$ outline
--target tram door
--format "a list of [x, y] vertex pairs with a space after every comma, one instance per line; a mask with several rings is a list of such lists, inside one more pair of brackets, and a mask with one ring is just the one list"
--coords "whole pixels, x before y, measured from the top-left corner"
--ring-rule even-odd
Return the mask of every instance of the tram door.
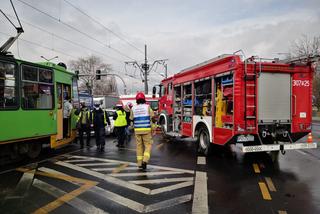
[[57, 140], [60, 140], [64, 138], [64, 133], [63, 133], [65, 128], [68, 131], [65, 134], [66, 135], [70, 134], [70, 120], [67, 125], [64, 128], [63, 117], [64, 119], [63, 110], [64, 99], [67, 97], [71, 98], [71, 90], [70, 85], [59, 83], [57, 83]]

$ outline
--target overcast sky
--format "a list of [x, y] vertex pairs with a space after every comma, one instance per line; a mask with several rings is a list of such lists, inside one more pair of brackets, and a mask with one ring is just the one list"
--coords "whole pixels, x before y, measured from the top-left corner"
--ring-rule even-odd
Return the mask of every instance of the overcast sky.
[[[92, 55], [100, 56], [105, 62], [111, 64], [114, 70], [124, 78], [130, 91], [143, 90], [144, 86], [141, 80], [133, 79], [124, 75], [125, 71], [124, 62], [135, 60], [141, 63], [144, 58], [144, 44], [148, 45], [148, 58], [150, 63], [157, 59], [169, 59], [168, 68], [169, 76], [185, 68], [225, 53], [232, 53], [237, 50], [242, 49], [247, 56], [256, 55], [269, 58], [282, 57], [276, 53], [285, 53], [289, 51], [291, 43], [305, 35], [311, 37], [320, 35], [320, 0], [289, 0], [285, 1], [273, 0], [230, 0], [226, 1], [206, 0], [201, 1], [181, 0], [58, 0], [13, 0], [25, 31], [18, 43], [10, 49], [16, 57], [31, 61], [41, 61], [40, 55], [48, 58], [59, 56], [54, 62], [62, 61], [67, 63], [71, 60]], [[14, 35], [16, 31], [2, 15], [0, 21], [0, 40], [1, 44], [8, 38], [7, 34]], [[76, 6], [130, 43], [131, 45], [117, 37], [69, 5], [70, 3]], [[9, 0], [0, 0], [0, 7], [6, 14], [13, 14]], [[158, 82], [163, 78], [158, 74], [152, 71], [150, 87]], [[55, 20], [26, 5], [22, 1], [47, 13], [61, 22]], [[88, 35], [86, 36], [60, 23], [65, 23]], [[83, 48], [61, 39], [61, 37], [78, 44], [84, 46]], [[132, 75], [134, 70], [132, 67], [127, 67], [127, 71]], [[158, 65], [157, 73], [161, 73], [164, 69]], [[121, 90], [124, 85], [119, 81], [118, 85]], [[136, 71], [137, 78], [139, 78], [138, 71]]]

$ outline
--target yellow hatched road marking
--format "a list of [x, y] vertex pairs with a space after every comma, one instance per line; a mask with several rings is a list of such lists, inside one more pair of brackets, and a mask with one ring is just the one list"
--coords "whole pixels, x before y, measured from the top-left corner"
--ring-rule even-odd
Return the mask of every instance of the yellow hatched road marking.
[[[34, 173], [36, 174], [34, 175], [38, 175], [59, 179], [64, 180], [69, 182], [73, 182], [83, 184], [83, 185], [79, 187], [79, 188], [68, 193], [62, 196], [42, 207], [33, 212], [33, 213], [37, 214], [44, 213], [48, 213], [52, 211], [60, 206], [76, 197], [87, 190], [94, 186], [98, 184], [98, 182], [93, 181], [74, 177], [65, 175], [50, 173], [38, 171]], [[30, 173], [32, 172], [30, 169], [26, 168], [18, 168], [15, 170], [26, 173]]]
[[62, 196], [53, 201], [46, 205], [40, 208], [33, 212], [35, 214], [49, 213], [50, 212], [67, 202], [71, 200], [87, 190], [96, 185], [92, 184], [84, 184], [84, 185], [77, 189]]
[[114, 174], [118, 173], [126, 168], [129, 164], [127, 163], [123, 163], [125, 164], [122, 164], [117, 168], [112, 171], [112, 174]]
[[259, 182], [259, 186], [264, 200], [272, 200], [271, 196], [265, 183], [263, 182]]
[[279, 210], [278, 213], [279, 214], [288, 214], [286, 213], [288, 212], [284, 211]]
[[254, 172], [256, 173], [260, 173], [260, 169], [258, 164], [254, 163], [253, 166]]
[[273, 183], [271, 178], [269, 177], [265, 177], [266, 182], [268, 187], [270, 191], [275, 192], [276, 192], [276, 189]]

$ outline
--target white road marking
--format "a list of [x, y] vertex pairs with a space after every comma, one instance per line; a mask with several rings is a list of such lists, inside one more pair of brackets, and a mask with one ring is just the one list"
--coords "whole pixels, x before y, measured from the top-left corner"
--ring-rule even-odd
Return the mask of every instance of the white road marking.
[[153, 204], [149, 205], [145, 207], [145, 211], [146, 213], [151, 212], [158, 210], [163, 209], [170, 207], [187, 202], [191, 200], [192, 196], [190, 193], [189, 195], [185, 195], [178, 197], [177, 197], [163, 201]]
[[[84, 159], [86, 159], [82, 161], [89, 160], [94, 160], [103, 162], [107, 162], [121, 164], [128, 164], [136, 166], [136, 163], [134, 163], [123, 161], [108, 159], [103, 158], [99, 158], [84, 156], [78, 156], [74, 155], [76, 156], [72, 156], [72, 158]], [[186, 172], [184, 173], [194, 174], [194, 171], [190, 170], [176, 168], [160, 166], [148, 164], [148, 167], [156, 169], [168, 170], [175, 171]], [[63, 162], [68, 162], [66, 161], [65, 161]]]
[[[124, 197], [115, 193], [108, 191], [97, 186], [95, 186], [90, 189], [87, 191], [93, 194], [97, 194], [107, 200], [110, 200], [124, 206], [141, 213], [145, 213], [152, 212], [158, 210], [164, 209], [170, 207], [183, 203], [187, 202], [191, 200], [192, 196], [191, 194], [177, 197], [163, 201], [152, 204], [146, 206], [140, 203], [130, 199]], [[42, 167], [38, 169], [44, 172], [53, 173], [69, 176], [67, 174], [57, 171], [56, 170], [43, 167]], [[80, 185], [75, 182], [71, 182], [78, 185]], [[85, 203], [83, 205], [87, 206]], [[88, 213], [92, 213], [90, 212], [85, 212]]]
[[297, 152], [303, 155], [308, 155], [308, 154], [304, 152], [299, 150], [294, 150]]
[[128, 173], [111, 174], [110, 174], [111, 176], [116, 177], [129, 177], [133, 176], [131, 177], [138, 176], [155, 176], [160, 175], [177, 174], [182, 174], [185, 172], [169, 171], [163, 171], [161, 172], [144, 172]]
[[132, 190], [146, 194], [150, 194], [150, 189], [143, 187], [137, 185], [132, 183], [127, 182], [111, 176], [94, 171], [81, 167], [68, 163], [67, 163], [61, 161], [54, 163], [80, 172], [96, 177], [119, 186], [121, 186]]
[[112, 192], [101, 188], [96, 186], [94, 187], [92, 187], [89, 191], [102, 197], [106, 199], [106, 200], [110, 200], [119, 204], [141, 213], [144, 212], [144, 205], [140, 203], [135, 201]]
[[273, 183], [271, 178], [269, 177], [265, 177], [266, 182], [268, 187], [270, 191], [275, 192], [276, 192], [276, 189]]
[[87, 159], [71, 159], [73, 160], [69, 160], [63, 161], [69, 163], [83, 162], [90, 162], [93, 160]]
[[[118, 168], [89, 168], [92, 170], [100, 172], [101, 171], [112, 171]], [[123, 170], [134, 170], [132, 169], [137, 170], [138, 170], [138, 167], [136, 166], [134, 167], [127, 167]]]
[[[73, 198], [72, 200], [65, 202], [68, 204], [79, 211], [85, 213], [90, 213], [97, 214], [108, 213], [96, 207], [78, 198]], [[33, 183], [33, 186], [55, 197], [56, 198], [58, 198], [68, 193], [66, 192], [65, 192], [49, 184], [44, 182], [37, 179], [35, 179]]]
[[151, 189], [150, 195], [154, 195], [159, 194], [165, 192], [171, 191], [193, 185], [193, 181], [186, 181], [188, 182], [184, 182], [173, 185], [168, 186], [159, 188], [152, 190]]
[[206, 165], [206, 157], [202, 156], [198, 156], [197, 160], [197, 164], [202, 165]]
[[167, 178], [159, 179], [143, 180], [136, 180], [128, 181], [135, 184], [157, 184], [164, 183], [177, 182], [188, 181], [192, 181], [195, 179], [192, 177], [182, 177], [180, 178]]
[[5, 200], [15, 199], [24, 197], [24, 196], [27, 192], [32, 184], [33, 178], [34, 180], [34, 175], [36, 170], [34, 169], [35, 170], [31, 170], [28, 172], [23, 174], [18, 183], [16, 186], [15, 190], [11, 193], [5, 197]]
[[196, 174], [194, 190], [193, 201], [192, 209], [192, 213], [196, 213], [203, 214], [209, 213], [208, 208], [208, 204], [207, 185], [207, 174], [208, 173], [204, 172], [197, 171]]
[[85, 163], [83, 164], [77, 164], [75, 165], [82, 166], [109, 166], [110, 165], [111, 166], [118, 165], [118, 163]]

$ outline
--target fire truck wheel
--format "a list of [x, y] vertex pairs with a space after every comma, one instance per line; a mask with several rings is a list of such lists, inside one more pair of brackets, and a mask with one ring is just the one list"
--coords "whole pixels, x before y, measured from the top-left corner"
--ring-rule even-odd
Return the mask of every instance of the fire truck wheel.
[[209, 154], [210, 148], [210, 141], [209, 134], [208, 130], [204, 127], [200, 127], [199, 131], [198, 140], [198, 152], [206, 156]]
[[165, 123], [165, 119], [162, 119], [160, 122], [161, 130], [163, 135], [166, 136], [167, 132], [167, 125]]

